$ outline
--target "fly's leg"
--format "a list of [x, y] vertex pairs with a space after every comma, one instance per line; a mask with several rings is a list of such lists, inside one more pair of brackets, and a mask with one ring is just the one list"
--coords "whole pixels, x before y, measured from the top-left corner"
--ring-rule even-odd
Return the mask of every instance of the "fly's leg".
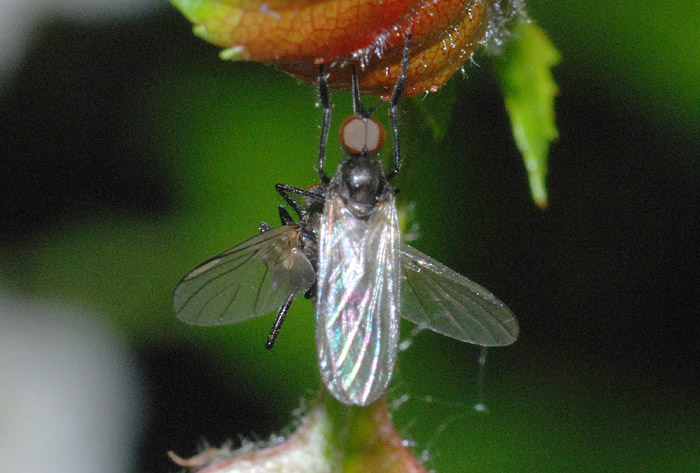
[[359, 82], [357, 75], [355, 64], [352, 64], [351, 67], [352, 88], [353, 106], [353, 111], [354, 115], [364, 118], [370, 118], [374, 112], [377, 108], [377, 106], [373, 107], [369, 110], [365, 109], [360, 97]]
[[394, 158], [394, 170], [387, 174], [387, 178], [390, 182], [398, 173], [402, 164], [401, 160], [399, 138], [399, 131], [397, 113], [397, 105], [404, 91], [406, 82], [406, 78], [412, 33], [409, 29], [406, 38], [401, 65], [401, 71], [395, 85], [389, 108], [389, 117], [391, 125], [394, 148], [393, 150]]
[[316, 295], [317, 289], [317, 282], [313, 282], [315, 283], [304, 293], [304, 297], [309, 300], [313, 299]]
[[297, 214], [300, 218], [307, 212], [292, 196], [297, 196], [323, 202], [325, 198], [320, 194], [302, 189], [286, 184], [276, 184], [275, 189]]
[[323, 196], [319, 194], [289, 185], [279, 183], [275, 185], [275, 189], [300, 218], [306, 213], [306, 211], [303, 206], [298, 203], [291, 195], [322, 201], [323, 201]]
[[280, 205], [278, 208], [279, 215], [280, 219], [282, 225], [293, 225], [296, 223], [292, 217], [289, 213], [284, 205]]
[[[282, 225], [293, 225], [296, 223], [293, 218], [289, 213], [284, 205], [280, 205], [278, 208], [279, 217]], [[262, 221], [259, 226], [260, 233], [263, 233], [270, 230], [271, 226], [266, 222]]]
[[281, 329], [281, 327], [286, 317], [288, 311], [294, 299], [295, 295], [291, 294], [283, 306], [279, 310], [276, 317], [267, 340], [265, 347], [266, 349], [270, 350], [272, 349]]
[[303, 190], [289, 185], [283, 184], [278, 184], [274, 185], [276, 190], [287, 203], [297, 214], [301, 218], [305, 212], [305, 209], [289, 194], [298, 195], [302, 195], [298, 192], [304, 192]]
[[323, 111], [323, 118], [321, 128], [321, 136], [319, 149], [318, 170], [319, 179], [322, 185], [328, 184], [331, 181], [324, 171], [326, 148], [331, 118], [331, 111], [329, 91], [327, 78], [324, 72], [324, 66], [322, 63], [319, 67], [318, 83], [319, 82], [318, 88], [319, 98]]

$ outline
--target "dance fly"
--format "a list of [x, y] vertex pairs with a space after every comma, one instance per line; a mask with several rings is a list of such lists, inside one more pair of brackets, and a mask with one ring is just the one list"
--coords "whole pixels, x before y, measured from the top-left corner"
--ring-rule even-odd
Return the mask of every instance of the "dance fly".
[[391, 378], [398, 350], [400, 316], [414, 323], [455, 339], [484, 346], [508, 345], [518, 337], [518, 324], [510, 310], [487, 290], [401, 241], [395, 199], [397, 191], [390, 183], [401, 167], [397, 118], [397, 105], [404, 89], [410, 37], [406, 41], [401, 73], [388, 107], [392, 130], [394, 169], [386, 174], [376, 155], [382, 147], [385, 135], [381, 125], [361, 103], [356, 71], [352, 69], [354, 114], [341, 125], [340, 140], [348, 155], [339, 164], [336, 172], [331, 179], [324, 173], [325, 151], [331, 114], [327, 80], [321, 66], [319, 72], [319, 94], [324, 112], [318, 166], [320, 185], [306, 190], [278, 183], [276, 189], [298, 216], [297, 223], [282, 205], [279, 210], [282, 226], [273, 228], [261, 223], [260, 234], [203, 263], [188, 274], [175, 289], [174, 304], [177, 315], [182, 321], [203, 325], [217, 325], [237, 322], [278, 309], [266, 346], [272, 348], [292, 301], [301, 294], [313, 300], [316, 310], [316, 334], [320, 372], [326, 388], [340, 403], [366, 406], [383, 395]]

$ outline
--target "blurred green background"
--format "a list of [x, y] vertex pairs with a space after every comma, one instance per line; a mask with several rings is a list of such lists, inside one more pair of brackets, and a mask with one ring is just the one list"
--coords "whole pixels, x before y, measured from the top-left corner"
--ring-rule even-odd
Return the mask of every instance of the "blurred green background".
[[[550, 165], [550, 207], [543, 212], [532, 205], [522, 161], [513, 143], [502, 98], [487, 58], [481, 55], [446, 87], [451, 113], [440, 93], [403, 101], [401, 119], [406, 164], [397, 180], [401, 207], [415, 201], [421, 237], [413, 245], [492, 290], [513, 309], [521, 325], [521, 337], [512, 347], [489, 350], [483, 379], [477, 363], [479, 349], [422, 331], [401, 355], [389, 398], [409, 400], [394, 407], [397, 426], [426, 458], [426, 466], [442, 473], [523, 471], [612, 472], [700, 472], [700, 391], [699, 372], [700, 302], [700, 63], [693, 48], [700, 42], [698, 1], [567, 2], [532, 0], [530, 11], [561, 51], [563, 60], [554, 72], [561, 90], [556, 104], [560, 138], [552, 147]], [[301, 398], [311, 399], [320, 382], [316, 367], [313, 310], [306, 300], [294, 304], [274, 350], [263, 350], [273, 315], [232, 326], [200, 329], [175, 320], [170, 292], [191, 267], [256, 233], [261, 219], [276, 225], [279, 199], [273, 187], [278, 181], [304, 187], [314, 183], [320, 118], [315, 89], [267, 66], [219, 61], [216, 49], [193, 36], [189, 22], [167, 4], [150, 15], [126, 21], [87, 25], [46, 16], [36, 27], [24, 63], [0, 90], [0, 218], [0, 276], [13, 294], [59, 300], [109, 314], [111, 325], [138, 355], [148, 406], [137, 471], [175, 471], [164, 451], [192, 454], [203, 438], [215, 445], [241, 434], [265, 437], [289, 424]], [[418, 108], [441, 109], [446, 138], [435, 144]], [[333, 93], [335, 128], [350, 113], [348, 94]], [[329, 146], [329, 172], [341, 156], [333, 131]], [[473, 409], [479, 401], [489, 405], [487, 416]]]

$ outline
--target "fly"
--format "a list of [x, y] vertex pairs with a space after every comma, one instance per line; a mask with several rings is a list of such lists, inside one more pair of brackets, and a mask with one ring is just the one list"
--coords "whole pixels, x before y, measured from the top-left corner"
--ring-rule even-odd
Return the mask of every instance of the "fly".
[[279, 210], [282, 226], [275, 228], [260, 224], [261, 233], [195, 268], [176, 287], [174, 297], [175, 312], [182, 321], [203, 325], [231, 324], [278, 309], [277, 315], [266, 344], [267, 349], [272, 348], [292, 301], [301, 294], [313, 300], [316, 308], [316, 334], [320, 372], [325, 386], [334, 397], [344, 404], [365, 406], [375, 401], [384, 393], [391, 378], [397, 355], [400, 317], [449, 337], [483, 346], [502, 346], [514, 342], [518, 335], [518, 324], [510, 310], [487, 290], [401, 241], [395, 199], [397, 191], [390, 183], [401, 167], [397, 113], [397, 106], [405, 85], [410, 35], [405, 46], [401, 72], [389, 104], [389, 116], [392, 130], [394, 170], [386, 174], [376, 156], [383, 146], [385, 135], [381, 125], [361, 103], [357, 76], [353, 67], [352, 80], [354, 114], [341, 125], [340, 140], [347, 153], [330, 179], [324, 171], [326, 145], [331, 117], [330, 96], [322, 65], [319, 70], [319, 95], [323, 109], [323, 117], [318, 165], [320, 185], [306, 190], [281, 184], [275, 188], [298, 216], [297, 223], [282, 205]]

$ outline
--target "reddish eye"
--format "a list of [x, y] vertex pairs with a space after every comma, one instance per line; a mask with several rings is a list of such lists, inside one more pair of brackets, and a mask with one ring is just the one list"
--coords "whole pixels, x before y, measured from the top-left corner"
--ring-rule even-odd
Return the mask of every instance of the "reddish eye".
[[339, 137], [342, 145], [350, 154], [361, 154], [365, 152], [371, 154], [377, 153], [382, 148], [385, 141], [385, 132], [383, 127], [379, 121], [373, 117], [365, 118], [355, 115], [346, 119], [340, 128]]

